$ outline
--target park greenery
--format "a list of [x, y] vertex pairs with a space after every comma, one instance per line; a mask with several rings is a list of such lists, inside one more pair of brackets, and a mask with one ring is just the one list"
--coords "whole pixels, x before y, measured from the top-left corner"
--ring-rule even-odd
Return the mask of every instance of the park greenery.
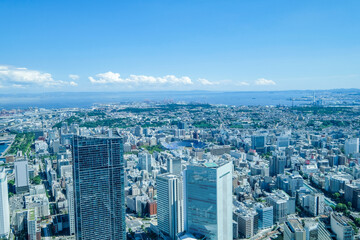
[[35, 136], [35, 134], [30, 132], [31, 133], [17, 133], [13, 143], [12, 143], [10, 148], [7, 152], [7, 155], [13, 155], [17, 154], [18, 151], [23, 151], [21, 152], [25, 155], [29, 153], [31, 145], [33, 144]]
[[216, 126], [204, 120], [200, 121], [197, 121], [192, 124], [194, 127], [201, 128], [215, 128]]
[[164, 151], [161, 145], [147, 146], [144, 145], [140, 147], [144, 149], [145, 149], [151, 154], [153, 154], [156, 150], [156, 152], [160, 152]]

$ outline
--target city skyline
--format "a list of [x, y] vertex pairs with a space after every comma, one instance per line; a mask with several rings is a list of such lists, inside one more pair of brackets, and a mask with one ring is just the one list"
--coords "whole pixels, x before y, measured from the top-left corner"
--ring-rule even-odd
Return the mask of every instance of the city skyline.
[[344, 3], [303, 1], [299, 4], [282, 1], [271, 2], [265, 1], [247, 2], [229, 1], [220, 5], [217, 1], [169, 3], [158, 1], [150, 3], [138, 1], [132, 2], [118, 2], [112, 1], [107, 4], [96, 1], [84, 4], [83, 1], [54, 3], [45, 2], [3, 1], [0, 4], [0, 19], [2, 30], [0, 41], [0, 92], [10, 92], [95, 91], [210, 90], [231, 91], [270, 91], [308, 89], [360, 88], [360, 73], [358, 69], [359, 46], [356, 40], [360, 34], [354, 23], [359, 22], [360, 3], [353, 1]]

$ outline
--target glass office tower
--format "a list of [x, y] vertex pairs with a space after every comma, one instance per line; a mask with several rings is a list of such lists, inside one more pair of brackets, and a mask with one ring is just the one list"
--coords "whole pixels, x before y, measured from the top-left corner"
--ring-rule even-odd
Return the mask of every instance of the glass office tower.
[[73, 171], [75, 199], [75, 220], [76, 236], [78, 240], [93, 239], [106, 239], [121, 240], [125, 239], [125, 212], [124, 189], [124, 171], [123, 148], [122, 138], [118, 137], [92, 137], [74, 136], [72, 145], [73, 149]]
[[232, 200], [232, 162], [222, 162], [220, 163], [206, 163], [199, 165], [189, 165], [185, 171], [184, 178], [184, 188], [185, 229], [186, 231], [195, 235], [204, 236], [209, 240], [221, 239], [224, 240], [233, 240]]

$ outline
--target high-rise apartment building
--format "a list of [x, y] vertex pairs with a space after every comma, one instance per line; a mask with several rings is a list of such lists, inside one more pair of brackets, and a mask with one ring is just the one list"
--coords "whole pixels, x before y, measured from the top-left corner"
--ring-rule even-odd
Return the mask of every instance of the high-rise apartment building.
[[172, 239], [176, 239], [176, 234], [183, 231], [183, 201], [182, 182], [179, 176], [172, 174], [163, 174], [157, 176], [156, 180], [157, 184], [157, 211], [158, 227], [162, 234], [168, 236]]
[[189, 165], [185, 171], [184, 178], [184, 188], [185, 230], [191, 234], [204, 236], [209, 240], [213, 240], [217, 239], [228, 240], [233, 239], [232, 201], [232, 162], [220, 162], [216, 163], [212, 162], [196, 165]]
[[0, 167], [0, 238], [7, 238], [10, 232], [10, 222], [9, 207], [8, 192], [7, 177], [6, 172], [4, 167]]
[[75, 211], [74, 206], [75, 208], [74, 201], [74, 191], [73, 182], [71, 181], [66, 184], [66, 195], [68, 203], [68, 207], [69, 225], [70, 235], [74, 235], [75, 233]]
[[124, 171], [123, 148], [122, 138], [118, 137], [92, 137], [74, 136], [72, 145], [73, 151], [73, 171], [75, 199], [75, 222], [76, 236], [78, 240], [91, 239], [106, 239], [121, 240], [125, 239], [125, 210], [124, 187]]

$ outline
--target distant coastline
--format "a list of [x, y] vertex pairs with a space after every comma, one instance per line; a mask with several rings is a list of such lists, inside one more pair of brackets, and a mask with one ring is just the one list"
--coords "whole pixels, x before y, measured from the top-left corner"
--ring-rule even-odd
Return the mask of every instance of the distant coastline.
[[[325, 99], [329, 102], [337, 100], [346, 100], [348, 104], [360, 104], [360, 89], [334, 89], [330, 90], [299, 90], [277, 91], [244, 91], [240, 92], [188, 91], [152, 91], [130, 92], [58, 92], [36, 93], [14, 93], [0, 94], [0, 108], [8, 109], [36, 107], [45, 108], [71, 108], [78, 107], [87, 108], [97, 104], [119, 103], [140, 102], [194, 102], [214, 104], [239, 105], [261, 106], [272, 105], [282, 105], [287, 106], [308, 104], [312, 101], [313, 95], [317, 99]], [[302, 99], [305, 101], [298, 101]], [[297, 99], [292, 101], [291, 99]]]

